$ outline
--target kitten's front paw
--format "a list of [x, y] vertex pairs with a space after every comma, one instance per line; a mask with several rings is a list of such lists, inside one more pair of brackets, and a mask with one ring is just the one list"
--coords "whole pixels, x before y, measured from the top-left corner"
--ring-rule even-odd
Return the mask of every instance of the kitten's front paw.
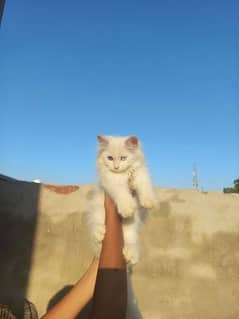
[[102, 242], [104, 238], [105, 232], [105, 225], [103, 224], [99, 224], [95, 226], [94, 233], [94, 238], [96, 242]]
[[118, 211], [120, 215], [124, 218], [128, 218], [133, 216], [135, 211], [136, 211], [137, 207], [137, 206], [136, 202], [132, 201], [133, 202], [129, 202], [122, 205], [122, 204], [118, 206]]
[[139, 253], [138, 248], [134, 245], [126, 245], [123, 249], [123, 254], [127, 263], [131, 265], [132, 265], [136, 264], [139, 260]]
[[139, 201], [140, 199], [140, 205], [145, 208], [147, 209], [151, 209], [156, 207], [158, 206], [158, 202], [156, 196], [149, 195], [151, 196], [145, 195], [141, 195]]

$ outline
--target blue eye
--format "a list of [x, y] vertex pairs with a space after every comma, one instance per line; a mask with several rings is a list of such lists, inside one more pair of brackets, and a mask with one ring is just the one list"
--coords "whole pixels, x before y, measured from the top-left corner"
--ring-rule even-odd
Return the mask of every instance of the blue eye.
[[126, 156], [121, 156], [120, 160], [124, 161], [128, 158]]
[[109, 159], [107, 160], [113, 161], [113, 157], [111, 156], [106, 157]]

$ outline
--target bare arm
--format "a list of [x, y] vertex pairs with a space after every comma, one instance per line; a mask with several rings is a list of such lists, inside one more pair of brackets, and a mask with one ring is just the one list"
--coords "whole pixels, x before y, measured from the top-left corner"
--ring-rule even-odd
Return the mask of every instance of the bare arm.
[[104, 203], [105, 209], [105, 221], [106, 231], [105, 236], [103, 242], [102, 249], [100, 257], [99, 268], [114, 268], [119, 269], [126, 268], [125, 260], [122, 252], [123, 248], [123, 238], [121, 222], [121, 218], [117, 212], [117, 208], [107, 193], [105, 193], [105, 199]]
[[[126, 271], [126, 263], [122, 252], [123, 244], [123, 237], [120, 216], [118, 215], [116, 207], [110, 197], [105, 193], [105, 212], [106, 216], [105, 220], [106, 226], [106, 232], [103, 243], [100, 258], [100, 260], [94, 259], [88, 270], [65, 297], [45, 314], [41, 319], [74, 319], [80, 312], [94, 294], [93, 303], [93, 308], [90, 317], [95, 319], [102, 318], [106, 319], [109, 318], [122, 319], [125, 317], [127, 296]], [[118, 275], [112, 274], [112, 271], [118, 270]], [[107, 295], [105, 291], [105, 285], [109, 287]], [[117, 295], [122, 291], [121, 298]]]
[[92, 309], [89, 319], [123, 319], [126, 317], [127, 297], [127, 282], [126, 263], [122, 251], [124, 242], [123, 237], [121, 221], [121, 218], [118, 213], [115, 205], [107, 193], [105, 193], [105, 215], [106, 233], [103, 242], [95, 288]]
[[99, 261], [95, 258], [92, 262], [85, 274], [83, 276], [75, 285], [65, 297], [48, 311], [41, 319], [71, 319], [75, 318], [93, 296], [96, 278]]

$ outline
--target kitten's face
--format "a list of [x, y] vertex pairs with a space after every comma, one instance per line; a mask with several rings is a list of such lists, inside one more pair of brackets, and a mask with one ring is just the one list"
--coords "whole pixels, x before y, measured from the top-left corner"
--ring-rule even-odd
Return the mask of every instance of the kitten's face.
[[136, 137], [130, 137], [126, 138], [122, 137], [108, 137], [98, 136], [99, 144], [100, 148], [99, 149], [99, 153], [98, 157], [101, 164], [105, 165], [109, 170], [115, 173], [120, 173], [128, 170], [137, 158], [136, 154], [138, 147], [138, 141]]

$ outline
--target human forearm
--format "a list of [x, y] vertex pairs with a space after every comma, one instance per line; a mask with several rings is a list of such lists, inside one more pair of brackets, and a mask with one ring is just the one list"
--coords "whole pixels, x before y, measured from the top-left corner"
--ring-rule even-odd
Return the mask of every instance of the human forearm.
[[106, 192], [104, 201], [105, 213], [105, 225], [106, 231], [102, 246], [94, 295], [92, 311], [88, 319], [124, 319], [126, 314], [127, 298], [127, 282], [126, 263], [122, 252], [124, 243], [122, 230], [121, 219], [118, 213], [115, 205]]
[[99, 261], [95, 258], [86, 272], [82, 278], [78, 281], [67, 295], [58, 303], [49, 310], [47, 314], [46, 314], [40, 319], [74, 319], [92, 297], [93, 295], [95, 285], [96, 277], [98, 266]]
[[122, 253], [123, 247], [123, 238], [121, 222], [121, 218], [117, 212], [117, 209], [115, 205], [112, 201], [107, 193], [105, 193], [105, 199], [104, 203], [105, 209], [105, 221], [106, 231], [105, 236], [103, 242], [102, 248], [99, 265], [99, 268], [125, 268], [126, 266], [125, 260]]

